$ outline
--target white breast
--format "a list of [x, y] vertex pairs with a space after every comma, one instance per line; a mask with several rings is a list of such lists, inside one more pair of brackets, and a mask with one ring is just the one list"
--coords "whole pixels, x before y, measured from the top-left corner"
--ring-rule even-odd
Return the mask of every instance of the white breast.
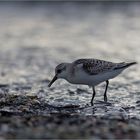
[[84, 69], [79, 68], [79, 69], [77, 68], [73, 76], [69, 76], [67, 79], [70, 83], [77, 84], [81, 84], [85, 85], [94, 86], [100, 84], [100, 83], [113, 78], [115, 77], [122, 72], [122, 68], [121, 70], [116, 70], [102, 73], [95, 75], [90, 75], [83, 70]]

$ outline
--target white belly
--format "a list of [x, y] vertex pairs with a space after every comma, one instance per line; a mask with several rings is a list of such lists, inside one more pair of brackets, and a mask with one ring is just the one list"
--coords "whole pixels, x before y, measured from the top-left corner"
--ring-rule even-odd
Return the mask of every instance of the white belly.
[[121, 70], [117, 70], [103, 73], [96, 75], [90, 75], [85, 72], [86, 71], [78, 70], [80, 71], [76, 71], [74, 75], [75, 76], [72, 76], [67, 79], [70, 83], [77, 84], [81, 84], [85, 85], [94, 86], [100, 84], [100, 83], [113, 78], [115, 77], [123, 71]]

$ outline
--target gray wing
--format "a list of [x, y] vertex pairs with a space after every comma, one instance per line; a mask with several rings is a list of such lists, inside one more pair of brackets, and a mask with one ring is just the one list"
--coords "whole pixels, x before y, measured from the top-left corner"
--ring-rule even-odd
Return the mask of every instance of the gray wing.
[[84, 71], [85, 71], [90, 75], [97, 75], [97, 74], [113, 70], [115, 70], [115, 69], [120, 67], [120, 68], [124, 66], [125, 64], [124, 62], [120, 63], [114, 63], [102, 60], [94, 59], [78, 59], [80, 60], [76, 60], [74, 63], [75, 66], [79, 66], [77, 65], [82, 64], [82, 67]]

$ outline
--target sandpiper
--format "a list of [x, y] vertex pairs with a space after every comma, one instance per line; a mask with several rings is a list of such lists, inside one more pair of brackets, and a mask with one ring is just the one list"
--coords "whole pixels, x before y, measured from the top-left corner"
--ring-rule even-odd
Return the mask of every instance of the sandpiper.
[[106, 86], [104, 94], [104, 101], [107, 102], [107, 91], [109, 83], [109, 79], [111, 79], [115, 77], [121, 73], [124, 70], [130, 66], [136, 64], [136, 62], [126, 63], [125, 62], [119, 63], [115, 63], [102, 60], [94, 59], [79, 59], [71, 63], [62, 63], [55, 67], [55, 75], [51, 82], [50, 82], [48, 86], [50, 87], [58, 78], [60, 78], [64, 79], [73, 84], [78, 84], [87, 85], [91, 87], [92, 87], [93, 92], [91, 100], [91, 105], [93, 105], [93, 100], [95, 96], [96, 92], [95, 91], [95, 86], [105, 81], [106, 82]]

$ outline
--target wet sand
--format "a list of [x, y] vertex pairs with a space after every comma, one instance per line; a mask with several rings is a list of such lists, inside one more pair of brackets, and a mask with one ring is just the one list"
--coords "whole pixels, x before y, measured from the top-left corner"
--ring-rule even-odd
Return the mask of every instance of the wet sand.
[[50, 88], [46, 87], [54, 74], [54, 69], [56, 65], [62, 62], [70, 62], [80, 58], [97, 58], [115, 62], [128, 61], [140, 61], [140, 44], [139, 40], [140, 32], [140, 4], [136, 3], [117, 4], [86, 3], [88, 4], [70, 3], [46, 3], [37, 5], [9, 4], [4, 4], [0, 5], [0, 23], [1, 27], [0, 42], [1, 46], [0, 57], [0, 125], [0, 137], [3, 138], [96, 138], [100, 139], [107, 138], [113, 139], [118, 138], [125, 139], [140, 138], [140, 126], [139, 122], [140, 116], [140, 95], [139, 89], [140, 81], [139, 64], [125, 71], [118, 77], [110, 82], [108, 93], [109, 100], [107, 104], [103, 102], [103, 94], [105, 86], [104, 83], [98, 86], [93, 108], [88, 105], [90, 101], [92, 92], [90, 88], [86, 86], [72, 85], [62, 79], [58, 81]]

